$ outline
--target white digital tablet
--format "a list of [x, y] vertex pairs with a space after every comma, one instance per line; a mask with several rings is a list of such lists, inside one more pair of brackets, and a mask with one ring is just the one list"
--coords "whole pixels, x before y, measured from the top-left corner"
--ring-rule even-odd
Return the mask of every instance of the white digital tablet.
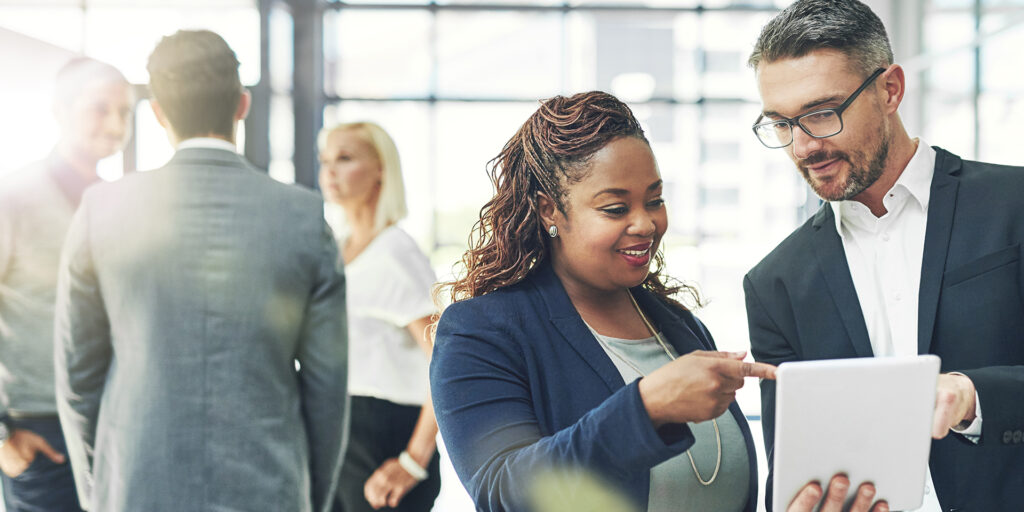
[[891, 510], [911, 510], [919, 507], [922, 502], [931, 442], [931, 429], [940, 359], [933, 355], [908, 357], [864, 358], [783, 363], [777, 372], [774, 460], [773, 506], [775, 511], [784, 512], [795, 495], [808, 483], [816, 479], [825, 487], [835, 473], [846, 473], [851, 483], [847, 503], [851, 502], [860, 483], [870, 480], [876, 487], [878, 499], [886, 499]]

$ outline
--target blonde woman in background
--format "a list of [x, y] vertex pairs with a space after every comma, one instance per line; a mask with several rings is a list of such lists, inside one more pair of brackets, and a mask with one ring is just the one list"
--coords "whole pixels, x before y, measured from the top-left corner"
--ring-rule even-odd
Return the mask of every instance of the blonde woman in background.
[[397, 222], [407, 214], [399, 157], [393, 140], [380, 126], [369, 122], [340, 124], [322, 131], [319, 138], [321, 169], [318, 180], [326, 202], [338, 211], [339, 244], [346, 268], [349, 333], [349, 390], [352, 420], [349, 443], [339, 478], [335, 512], [354, 512], [380, 509], [428, 512], [439, 492], [440, 480], [435, 440], [437, 426], [429, 396], [427, 369], [431, 347], [425, 333], [435, 309], [430, 292], [436, 278], [425, 255]]

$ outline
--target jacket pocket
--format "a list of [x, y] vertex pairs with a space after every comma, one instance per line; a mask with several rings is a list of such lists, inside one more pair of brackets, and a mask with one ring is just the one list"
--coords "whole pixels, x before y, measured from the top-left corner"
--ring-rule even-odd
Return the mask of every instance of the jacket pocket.
[[947, 288], [1001, 267], [1016, 262], [1020, 259], [1020, 243], [1013, 245], [981, 257], [971, 261], [945, 273], [943, 279], [943, 287]]

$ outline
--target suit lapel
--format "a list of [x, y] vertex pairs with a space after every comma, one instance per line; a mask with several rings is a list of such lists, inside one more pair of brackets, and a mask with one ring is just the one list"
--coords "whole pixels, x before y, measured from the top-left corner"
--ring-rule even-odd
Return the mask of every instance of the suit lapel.
[[596, 340], [572, 304], [566, 292], [549, 264], [541, 263], [535, 271], [534, 282], [548, 309], [550, 321], [570, 346], [600, 377], [608, 387], [609, 392], [614, 392], [625, 385], [620, 373]]
[[873, 352], [863, 315], [849, 269], [841, 238], [835, 229], [835, 219], [830, 205], [826, 205], [816, 216], [813, 223], [812, 244], [827, 288], [836, 306], [846, 332], [858, 357], [872, 357]]
[[954, 216], [959, 182], [953, 175], [959, 172], [962, 162], [960, 158], [940, 148], [936, 148], [936, 163], [931, 187], [926, 227], [919, 293], [918, 354], [925, 354], [929, 352], [936, 318], [936, 313], [946, 261]]

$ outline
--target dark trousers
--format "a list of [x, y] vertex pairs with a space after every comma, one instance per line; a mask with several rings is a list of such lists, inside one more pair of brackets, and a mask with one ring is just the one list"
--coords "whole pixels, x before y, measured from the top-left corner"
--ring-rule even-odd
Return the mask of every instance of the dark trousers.
[[[406, 448], [420, 414], [421, 407], [401, 405], [384, 400], [362, 396], [351, 396], [350, 416], [351, 420], [349, 443], [340, 473], [337, 495], [332, 512], [373, 512], [372, 508], [364, 496], [364, 484], [385, 460], [396, 457]], [[439, 457], [436, 452], [427, 469], [429, 477], [412, 488], [404, 497], [397, 508], [384, 508], [379, 510], [391, 510], [407, 512], [429, 512], [440, 490]]]
[[[24, 472], [13, 479], [2, 472], [3, 496], [7, 512], [64, 512], [81, 511], [78, 500], [70, 463], [56, 464], [41, 452], [37, 452], [34, 460]], [[13, 420], [13, 428], [31, 431], [41, 436], [57, 451], [66, 455], [67, 451], [59, 421], [56, 417]]]

